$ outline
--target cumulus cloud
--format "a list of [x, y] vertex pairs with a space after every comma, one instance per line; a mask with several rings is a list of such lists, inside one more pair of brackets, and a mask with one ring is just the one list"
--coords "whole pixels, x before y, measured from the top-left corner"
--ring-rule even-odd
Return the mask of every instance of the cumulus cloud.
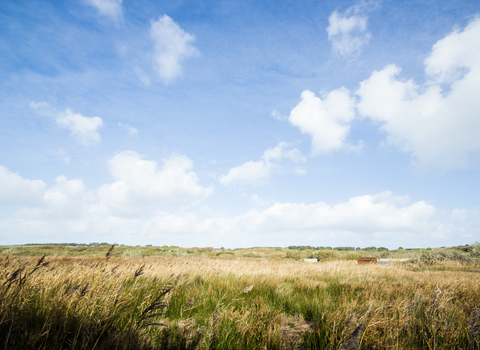
[[150, 35], [154, 42], [154, 64], [158, 74], [163, 80], [168, 81], [176, 77], [182, 73], [182, 68], [181, 64], [184, 60], [197, 54], [197, 50], [192, 44], [195, 40], [195, 36], [185, 32], [174, 20], [165, 14], [156, 21], [152, 22], [150, 30]]
[[88, 5], [93, 6], [97, 10], [100, 15], [108, 17], [114, 21], [118, 23], [123, 21], [123, 17], [122, 0], [84, 0]]
[[31, 180], [25, 179], [21, 176], [10, 171], [6, 168], [0, 165], [0, 205], [9, 205], [32, 206], [41, 204], [46, 185], [42, 180]]
[[96, 145], [101, 142], [101, 138], [99, 133], [96, 130], [104, 124], [101, 118], [96, 116], [94, 117], [87, 117], [80, 115], [82, 114], [72, 112], [72, 110], [68, 109], [63, 112], [59, 113], [56, 119], [57, 124], [62, 127], [70, 130], [70, 134], [75, 138], [82, 144], [86, 146], [92, 146]]
[[55, 185], [49, 188], [44, 195], [44, 201], [47, 207], [42, 211], [42, 215], [48, 215], [65, 218], [81, 217], [84, 210], [88, 210], [88, 205], [94, 202], [96, 197], [92, 191], [88, 191], [82, 180], [77, 179], [69, 180], [63, 175], [55, 178]]
[[[20, 207], [14, 214], [0, 220], [0, 230], [3, 234], [2, 239], [16, 239], [20, 236], [31, 241], [53, 240], [68, 241], [99, 241], [98, 235], [103, 235], [103, 240], [118, 239], [118, 235], [137, 237], [146, 237], [153, 234], [160, 235], [159, 222], [172, 224], [170, 231], [179, 229], [174, 222], [187, 227], [174, 215], [158, 211], [154, 206], [163, 204], [172, 207], [192, 204], [199, 199], [211, 194], [213, 190], [200, 185], [196, 174], [192, 170], [193, 162], [185, 156], [174, 155], [164, 160], [162, 169], [158, 169], [156, 162], [147, 160], [135, 152], [126, 151], [117, 154], [109, 160], [108, 164], [112, 175], [116, 181], [102, 186], [96, 190], [89, 190], [80, 179], [68, 179], [64, 176], [56, 176], [54, 185], [47, 188], [44, 182], [39, 180], [28, 180], [0, 166], [0, 205]], [[193, 214], [186, 213], [182, 220], [193, 217]]]
[[230, 169], [228, 173], [220, 177], [220, 183], [227, 185], [235, 183], [252, 184], [256, 184], [263, 180], [267, 180], [269, 179], [274, 168], [278, 167], [279, 162], [283, 159], [288, 159], [295, 163], [305, 163], [306, 160], [302, 153], [297, 149], [287, 149], [290, 145], [286, 142], [280, 142], [276, 147], [267, 149], [259, 161], [249, 161], [237, 167]]
[[130, 213], [136, 213], [157, 204], [182, 205], [191, 204], [194, 200], [212, 194], [214, 189], [202, 187], [199, 183], [198, 176], [192, 171], [193, 163], [187, 156], [174, 155], [164, 161], [163, 167], [159, 170], [155, 161], [146, 160], [136, 152], [130, 151], [125, 151], [117, 154], [108, 161], [109, 169], [116, 182], [104, 185], [98, 191], [103, 204], [110, 208], [119, 212]]
[[262, 200], [258, 195], [251, 196], [252, 201], [267, 209], [254, 209], [236, 216], [211, 216], [201, 219], [195, 213], [182, 210], [178, 212], [148, 211], [149, 215], [144, 215], [144, 211], [157, 203], [178, 205], [209, 194], [212, 190], [199, 185], [188, 158], [181, 156], [174, 156], [165, 161], [162, 169], [156, 169], [155, 162], [145, 160], [133, 152], [125, 152], [112, 158], [110, 164], [112, 173], [119, 181], [102, 187], [97, 191], [88, 190], [80, 179], [69, 180], [64, 176], [56, 177], [54, 185], [47, 189], [42, 180], [26, 180], [0, 166], [0, 194], [1, 204], [23, 206], [16, 213], [0, 220], [0, 230], [5, 241], [20, 236], [31, 241], [99, 241], [120, 240], [146, 244], [148, 240], [169, 237], [172, 244], [178, 239], [176, 235], [188, 235], [197, 240], [214, 244], [220, 236], [232, 240], [250, 235], [248, 244], [267, 244], [274, 238], [278, 244], [291, 244], [293, 236], [296, 242], [305, 242], [312, 236], [318, 242], [342, 245], [341, 240], [348, 239], [351, 245], [367, 245], [377, 241], [415, 245], [419, 242], [443, 242], [447, 239], [460, 236], [474, 241], [480, 225], [480, 213], [478, 209], [455, 209], [438, 221], [438, 211], [434, 206], [423, 201], [411, 202], [409, 196], [396, 196], [388, 191], [372, 195], [357, 196], [333, 205], [322, 202], [310, 203], [279, 203], [271, 204]]
[[289, 117], [290, 123], [299, 128], [302, 133], [309, 134], [312, 138], [312, 154], [327, 153], [331, 151], [354, 147], [344, 142], [350, 129], [350, 122], [355, 118], [355, 102], [347, 88], [342, 88], [334, 90], [329, 93], [322, 99], [316, 96], [313, 92], [306, 90], [301, 94], [301, 101], [297, 106], [293, 108]]
[[326, 29], [329, 40], [332, 44], [334, 51], [343, 56], [347, 56], [359, 51], [361, 47], [368, 43], [371, 34], [367, 32], [367, 17], [364, 12], [366, 4], [362, 2], [358, 5], [353, 6], [347, 9], [344, 14], [334, 11], [329, 18], [329, 25]]
[[424, 86], [419, 86], [412, 80], [402, 80], [397, 77], [401, 69], [395, 65], [389, 65], [380, 71], [376, 71], [366, 80], [362, 82], [356, 93], [360, 98], [358, 110], [362, 116], [367, 117], [378, 123], [387, 136], [387, 143], [412, 154], [418, 167], [445, 170], [466, 166], [480, 153], [480, 100], [477, 93], [480, 89], [480, 19], [476, 18], [462, 31], [457, 30], [435, 44], [430, 55], [425, 61], [425, 69], [428, 79]]

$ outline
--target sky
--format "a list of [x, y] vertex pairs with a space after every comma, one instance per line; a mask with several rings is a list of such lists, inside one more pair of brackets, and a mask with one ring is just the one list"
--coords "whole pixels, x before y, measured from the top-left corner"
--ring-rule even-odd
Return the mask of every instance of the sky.
[[470, 244], [480, 239], [480, 1], [349, 1], [231, 0], [199, 1], [71, 0], [59, 1], [3, 0], [0, 6], [0, 244], [115, 242], [119, 244], [236, 247], [307, 245], [318, 246], [437, 247]]

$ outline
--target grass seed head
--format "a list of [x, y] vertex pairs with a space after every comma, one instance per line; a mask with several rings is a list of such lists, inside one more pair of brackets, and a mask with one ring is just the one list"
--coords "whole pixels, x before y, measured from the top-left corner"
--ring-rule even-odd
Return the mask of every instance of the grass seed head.
[[145, 264], [144, 264], [136, 270], [134, 274], [134, 278], [141, 276], [143, 273], [144, 275], [144, 270]]
[[116, 243], [114, 243], [109, 249], [107, 253], [106, 254], [105, 260], [108, 260], [111, 256], [116, 245]]
[[437, 284], [434, 291], [433, 301], [432, 303], [435, 310], [439, 305], [440, 301], [440, 295], [442, 292], [439, 288], [437, 282]]
[[471, 316], [468, 321], [470, 334], [475, 338], [473, 339], [479, 339], [480, 337], [480, 310], [477, 305], [472, 312]]

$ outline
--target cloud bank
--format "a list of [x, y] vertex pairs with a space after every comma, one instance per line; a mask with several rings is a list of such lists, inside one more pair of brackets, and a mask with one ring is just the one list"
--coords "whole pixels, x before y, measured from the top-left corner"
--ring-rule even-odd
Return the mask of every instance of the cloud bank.
[[42, 200], [42, 195], [47, 185], [41, 180], [28, 180], [8, 170], [8, 169], [0, 165], [0, 204], [5, 206], [10, 205], [31, 206], [40, 204]]

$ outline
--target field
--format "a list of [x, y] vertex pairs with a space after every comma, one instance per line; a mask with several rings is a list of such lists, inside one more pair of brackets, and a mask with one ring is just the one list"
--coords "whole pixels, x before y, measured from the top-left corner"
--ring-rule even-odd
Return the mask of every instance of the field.
[[[153, 247], [59, 246], [1, 247], [0, 264], [0, 349], [309, 349], [480, 349], [480, 269], [477, 258], [478, 244], [469, 249], [420, 251], [360, 252], [299, 251], [280, 249], [259, 248], [248, 250], [217, 250], [201, 248]], [[408, 263], [385, 265], [358, 265], [351, 255], [402, 257], [409, 256], [412, 260]], [[306, 263], [297, 259], [315, 255], [324, 258], [318, 263]]]

